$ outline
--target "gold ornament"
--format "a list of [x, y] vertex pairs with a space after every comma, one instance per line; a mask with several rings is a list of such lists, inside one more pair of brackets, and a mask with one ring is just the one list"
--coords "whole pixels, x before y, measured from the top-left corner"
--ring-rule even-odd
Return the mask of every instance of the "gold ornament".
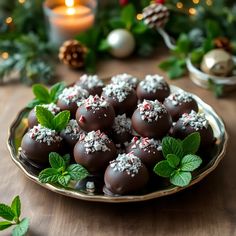
[[59, 50], [59, 58], [64, 64], [69, 66], [70, 67], [75, 69], [80, 68], [84, 66], [84, 63], [85, 57], [88, 51], [88, 49], [78, 41], [76, 40], [67, 40], [69, 41], [65, 41]]
[[201, 70], [206, 73], [210, 75], [219, 76], [229, 76], [233, 71], [235, 65], [234, 64], [233, 58], [231, 54], [222, 49], [214, 49], [210, 51], [203, 57], [203, 59], [201, 65]]
[[169, 17], [169, 11], [167, 7], [165, 5], [157, 3], [153, 3], [151, 4], [145, 8], [144, 9], [142, 14], [143, 18], [143, 22], [151, 28], [163, 28], [168, 21]]

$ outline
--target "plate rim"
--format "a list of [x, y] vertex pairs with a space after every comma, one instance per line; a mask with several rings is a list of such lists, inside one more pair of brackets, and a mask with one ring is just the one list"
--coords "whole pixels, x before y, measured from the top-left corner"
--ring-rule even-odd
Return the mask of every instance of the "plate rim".
[[[225, 155], [228, 144], [228, 140], [229, 138], [228, 133], [225, 127], [225, 124], [223, 120], [213, 108], [202, 100], [201, 98], [194, 94], [190, 92], [188, 92], [199, 100], [213, 113], [216, 114], [218, 120], [221, 124], [224, 130], [224, 141], [222, 149], [210, 167], [205, 170], [196, 177], [198, 178], [194, 178], [188, 186], [184, 187], [171, 187], [170, 189], [160, 190], [155, 191], [147, 194], [141, 195], [126, 195], [117, 197], [113, 197], [104, 195], [97, 195], [85, 193], [71, 189], [67, 189], [62, 187], [60, 188], [48, 183], [44, 184], [38, 181], [38, 178], [27, 171], [13, 150], [14, 148], [12, 141], [13, 139], [14, 128], [19, 124], [19, 119], [29, 108], [25, 107], [19, 111], [8, 129], [8, 133], [7, 146], [10, 153], [11, 159], [15, 164], [23, 173], [27, 178], [41, 186], [51, 191], [65, 196], [87, 201], [98, 202], [114, 203], [137, 202], [145, 201], [157, 198], [174, 194], [192, 186], [199, 182], [212, 172], [213, 172]], [[186, 91], [176, 86], [172, 85], [171, 84], [171, 88], [177, 89]]]

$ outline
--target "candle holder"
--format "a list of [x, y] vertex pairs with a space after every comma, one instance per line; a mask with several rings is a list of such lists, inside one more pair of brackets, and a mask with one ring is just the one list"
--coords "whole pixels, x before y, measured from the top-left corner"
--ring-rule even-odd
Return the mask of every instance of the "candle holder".
[[61, 46], [63, 42], [69, 39], [72, 39], [78, 34], [86, 31], [93, 26], [95, 20], [95, 16], [97, 5], [97, 1], [95, 0], [46, 0], [43, 5], [45, 14], [48, 24], [48, 34], [50, 42], [52, 43], [57, 47]]

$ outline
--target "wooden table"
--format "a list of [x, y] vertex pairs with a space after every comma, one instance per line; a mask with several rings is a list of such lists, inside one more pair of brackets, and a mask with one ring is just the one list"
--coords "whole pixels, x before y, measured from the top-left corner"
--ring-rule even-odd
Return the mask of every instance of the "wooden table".
[[[12, 162], [6, 144], [8, 127], [18, 112], [32, 97], [31, 89], [19, 84], [9, 84], [0, 87], [0, 108], [1, 112], [0, 121], [0, 180], [0, 202], [9, 202], [16, 194], [21, 196], [23, 208], [22, 216], [29, 216], [31, 223], [29, 235], [51, 236], [96, 235], [109, 236], [118, 235], [122, 236], [135, 235], [181, 235], [192, 236], [217, 235], [221, 236], [236, 235], [236, 158], [235, 154], [236, 136], [236, 93], [230, 95], [226, 98], [218, 100], [210, 92], [197, 87], [187, 78], [170, 82], [196, 94], [212, 106], [224, 120], [230, 137], [227, 154], [216, 170], [200, 183], [189, 189], [172, 196], [140, 203], [128, 204], [107, 204], [86, 202], [61, 196], [47, 190], [28, 180]], [[98, 74], [105, 77], [118, 73], [125, 72], [141, 77], [147, 74], [159, 73], [164, 74], [157, 67], [158, 62], [164, 57], [160, 55], [149, 59], [129, 59], [122, 61], [110, 60], [99, 64]], [[69, 82], [78, 78], [79, 74], [60, 65], [58, 69], [61, 78]], [[10, 235], [8, 230], [0, 235]]]

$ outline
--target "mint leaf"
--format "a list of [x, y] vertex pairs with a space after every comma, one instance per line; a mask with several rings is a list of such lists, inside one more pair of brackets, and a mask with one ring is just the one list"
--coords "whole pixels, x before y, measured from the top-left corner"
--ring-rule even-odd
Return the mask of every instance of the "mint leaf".
[[67, 154], [62, 157], [64, 160], [66, 167], [68, 167], [70, 163], [70, 154]]
[[193, 171], [198, 168], [201, 164], [202, 163], [202, 159], [199, 156], [190, 154], [185, 156], [184, 156], [182, 160], [181, 161], [181, 170], [184, 171]]
[[39, 123], [43, 126], [50, 129], [54, 129], [54, 121], [53, 123], [54, 116], [49, 110], [41, 106], [36, 106], [36, 116], [38, 120]]
[[121, 13], [121, 18], [122, 20], [125, 24], [127, 29], [130, 29], [133, 24], [134, 21], [136, 16], [136, 12], [134, 6], [132, 4], [128, 4], [128, 5], [124, 7]]
[[81, 180], [85, 178], [89, 175], [88, 171], [82, 166], [78, 164], [73, 164], [69, 166], [67, 170], [69, 174], [70, 175], [72, 180]]
[[42, 102], [45, 103], [50, 103], [50, 95], [47, 88], [40, 84], [37, 84], [33, 85], [32, 89], [34, 94], [36, 98], [37, 99]]
[[60, 155], [55, 152], [51, 152], [49, 155], [49, 162], [52, 168], [56, 169], [57, 171], [59, 168], [63, 168], [64, 171], [66, 167], [66, 164], [64, 160]]
[[6, 221], [2, 221], [1, 223], [0, 221], [0, 231], [2, 231], [8, 228], [13, 225], [11, 222]]
[[181, 141], [178, 140], [172, 137], [165, 137], [164, 139], [163, 137], [162, 144], [162, 150], [164, 157], [167, 157], [168, 154], [174, 154], [179, 157], [182, 158], [183, 154], [183, 150], [182, 146]]
[[30, 108], [31, 109], [40, 104], [42, 103], [37, 99], [34, 99], [27, 104], [27, 108]]
[[168, 163], [172, 168], [176, 168], [179, 164], [180, 162], [180, 158], [174, 154], [168, 154], [166, 158]]
[[2, 217], [4, 219], [11, 221], [15, 218], [15, 215], [12, 209], [8, 206], [4, 204], [0, 204], [0, 217]]
[[170, 180], [170, 182], [174, 185], [179, 187], [183, 187], [188, 186], [192, 179], [192, 176], [190, 172], [176, 171], [171, 175]]
[[200, 144], [201, 138], [199, 133], [197, 132], [195, 132], [189, 135], [182, 141], [183, 153], [185, 155], [190, 154], [194, 154], [198, 151]]
[[69, 175], [62, 175], [58, 177], [58, 183], [65, 187], [67, 187], [71, 179], [71, 176]]
[[11, 208], [17, 218], [19, 218], [21, 214], [21, 204], [19, 196], [16, 196], [13, 200], [11, 204]]
[[168, 162], [169, 161], [164, 160], [162, 161], [161, 161], [155, 165], [154, 170], [154, 172], [158, 175], [162, 177], [166, 177], [166, 178], [170, 177], [173, 172], [175, 169], [170, 166]]
[[53, 126], [55, 130], [59, 132], [65, 128], [66, 128], [67, 125], [69, 121], [70, 117], [70, 112], [68, 111], [62, 111], [53, 118]]
[[47, 168], [40, 172], [38, 177], [40, 182], [43, 183], [55, 183], [57, 182], [60, 175], [56, 169], [51, 168]]
[[51, 102], [55, 103], [58, 99], [59, 95], [61, 94], [65, 87], [65, 83], [63, 82], [59, 82], [61, 83], [57, 83], [51, 87], [50, 94], [50, 98]]
[[29, 228], [29, 219], [27, 218], [25, 218], [13, 229], [12, 234], [14, 236], [24, 236], [27, 232]]

